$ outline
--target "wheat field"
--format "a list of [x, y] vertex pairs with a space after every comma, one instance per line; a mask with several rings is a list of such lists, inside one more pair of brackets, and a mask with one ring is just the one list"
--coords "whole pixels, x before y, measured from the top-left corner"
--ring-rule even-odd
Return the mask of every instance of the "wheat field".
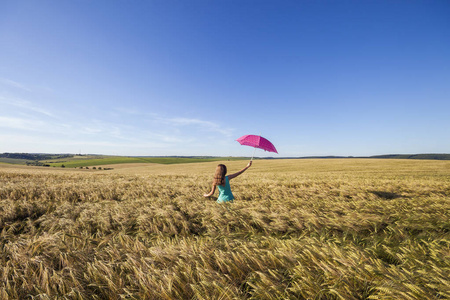
[[[0, 216], [1, 242], [0, 299], [450, 299], [450, 161], [385, 160], [365, 159], [317, 160], [257, 160], [249, 170], [230, 182], [236, 198], [235, 203], [221, 204], [201, 196], [210, 189], [216, 162], [172, 165], [142, 164], [117, 165], [111, 171], [86, 170], [0, 165]], [[247, 164], [242, 161], [224, 161], [230, 173], [240, 170]]]

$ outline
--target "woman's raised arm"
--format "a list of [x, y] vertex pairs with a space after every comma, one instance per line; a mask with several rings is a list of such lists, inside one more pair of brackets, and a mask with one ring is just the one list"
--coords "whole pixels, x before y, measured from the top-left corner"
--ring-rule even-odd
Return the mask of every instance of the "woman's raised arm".
[[229, 180], [230, 180], [238, 176], [247, 170], [252, 165], [252, 161], [250, 161], [246, 167], [238, 172], [237, 172], [233, 174], [228, 175]]

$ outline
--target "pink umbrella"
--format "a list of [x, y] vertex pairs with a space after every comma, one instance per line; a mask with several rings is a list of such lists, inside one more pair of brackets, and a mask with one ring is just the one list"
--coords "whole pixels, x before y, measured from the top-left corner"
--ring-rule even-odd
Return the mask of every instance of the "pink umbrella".
[[266, 151], [278, 153], [274, 145], [269, 141], [263, 137], [255, 135], [245, 135], [241, 137], [236, 140], [242, 145], [245, 145], [250, 146], [255, 148], [254, 152], [252, 156], [252, 161], [256, 148], [262, 149]]

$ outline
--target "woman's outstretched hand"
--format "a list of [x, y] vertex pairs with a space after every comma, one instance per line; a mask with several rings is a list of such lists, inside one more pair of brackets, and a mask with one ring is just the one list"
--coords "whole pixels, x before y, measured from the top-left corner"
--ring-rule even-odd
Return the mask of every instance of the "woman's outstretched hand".
[[252, 164], [252, 161], [250, 161], [247, 166], [248, 169]]

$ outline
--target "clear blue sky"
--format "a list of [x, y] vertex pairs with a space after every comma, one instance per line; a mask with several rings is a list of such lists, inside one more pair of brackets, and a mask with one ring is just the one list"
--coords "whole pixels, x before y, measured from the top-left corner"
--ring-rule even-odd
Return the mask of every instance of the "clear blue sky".
[[[382, 1], [327, 1], [201, 0], [183, 1], [161, 0], [109, 1], [67, 0], [40, 1], [4, 0], [0, 2], [0, 152], [90, 153], [120, 155], [203, 155], [250, 156], [253, 148], [239, 145], [235, 140], [244, 134], [259, 134], [274, 142], [281, 156], [340, 155], [358, 156], [395, 153], [450, 153], [450, 1]], [[256, 156], [273, 156], [258, 149]]]

